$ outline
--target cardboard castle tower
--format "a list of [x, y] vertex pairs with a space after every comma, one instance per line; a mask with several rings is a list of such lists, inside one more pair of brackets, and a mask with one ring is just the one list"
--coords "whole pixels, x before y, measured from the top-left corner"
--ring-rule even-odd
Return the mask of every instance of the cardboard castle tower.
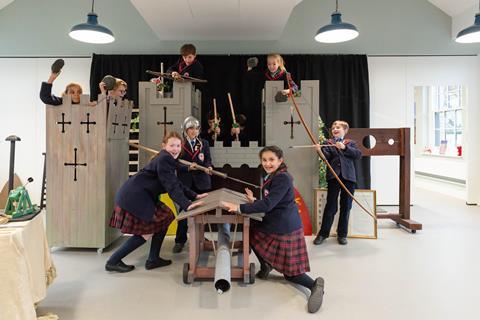
[[110, 101], [108, 105], [104, 95], [98, 95], [99, 104], [95, 106], [88, 106], [89, 96], [82, 94], [80, 104], [72, 104], [69, 96], [63, 97], [63, 104], [59, 106], [47, 106], [46, 114], [47, 162], [47, 207], [47, 235], [51, 246], [93, 248], [103, 249], [119, 236], [117, 230], [109, 227], [108, 223], [113, 210], [115, 193], [128, 177], [128, 140], [133, 102], [124, 100]]
[[[160, 151], [163, 138], [166, 132], [174, 131], [181, 133], [181, 127], [185, 118], [192, 115], [201, 121], [201, 92], [195, 88], [192, 82], [181, 82], [175, 81], [173, 84], [173, 97], [163, 97], [157, 92], [155, 84], [151, 82], [139, 82], [139, 112], [140, 122], [139, 143], [144, 146]], [[149, 160], [152, 156], [140, 150], [139, 159], [139, 168], [142, 168]]]

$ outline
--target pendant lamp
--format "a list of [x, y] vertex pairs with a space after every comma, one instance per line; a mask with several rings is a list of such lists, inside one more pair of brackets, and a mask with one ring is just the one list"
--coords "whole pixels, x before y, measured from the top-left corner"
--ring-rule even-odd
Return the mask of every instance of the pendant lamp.
[[341, 14], [338, 10], [338, 0], [336, 0], [336, 10], [332, 13], [331, 18], [331, 23], [320, 28], [317, 32], [315, 39], [316, 41], [324, 43], [336, 43], [345, 42], [353, 39], [357, 37], [359, 33], [357, 29], [354, 25], [347, 23], [342, 22], [341, 18]]
[[479, 43], [480, 41], [480, 0], [479, 3], [479, 12], [475, 15], [475, 19], [474, 24], [464, 29], [458, 33], [456, 38], [455, 41], [459, 43]]
[[114, 36], [111, 30], [104, 26], [98, 24], [98, 17], [94, 10], [94, 0], [92, 0], [92, 8], [91, 12], [87, 14], [87, 22], [85, 23], [78, 24], [72, 27], [69, 36], [74, 39], [79, 41], [88, 43], [101, 44], [110, 43], [115, 40]]

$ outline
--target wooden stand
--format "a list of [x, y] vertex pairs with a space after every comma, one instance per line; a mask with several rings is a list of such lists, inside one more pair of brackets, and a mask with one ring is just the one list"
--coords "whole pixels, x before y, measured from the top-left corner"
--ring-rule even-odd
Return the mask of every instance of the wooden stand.
[[[410, 146], [410, 128], [395, 128], [391, 129], [369, 128], [352, 128], [348, 131], [347, 138], [355, 140], [359, 149], [361, 150], [363, 156], [386, 156], [397, 155], [400, 157], [399, 176], [399, 213], [376, 214], [378, 219], [391, 219], [400, 225], [410, 230], [413, 234], [418, 230], [422, 230], [422, 224], [410, 219], [410, 163], [411, 159]], [[363, 144], [364, 139], [373, 136], [377, 142], [373, 148], [366, 148]]]
[[200, 266], [199, 261], [200, 253], [208, 251], [212, 251], [213, 248], [210, 241], [205, 240], [204, 235], [205, 224], [221, 224], [225, 223], [236, 224], [242, 224], [242, 241], [235, 242], [234, 248], [238, 249], [238, 266], [231, 265], [231, 279], [242, 281], [247, 284], [252, 284], [255, 280], [255, 264], [249, 262], [249, 238], [250, 218], [261, 219], [258, 215], [249, 215], [231, 214], [223, 210], [220, 205], [220, 201], [227, 201], [240, 204], [246, 202], [243, 194], [224, 188], [212, 192], [203, 200], [206, 204], [203, 206], [187, 212], [183, 212], [176, 218], [179, 220], [188, 219], [189, 244], [189, 262], [184, 264], [183, 273], [183, 283], [189, 284], [196, 280], [204, 279], [213, 280], [215, 275], [215, 267]]

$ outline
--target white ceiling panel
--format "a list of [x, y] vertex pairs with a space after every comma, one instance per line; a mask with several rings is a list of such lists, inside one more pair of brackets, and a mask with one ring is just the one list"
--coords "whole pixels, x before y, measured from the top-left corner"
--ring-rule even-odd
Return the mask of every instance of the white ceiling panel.
[[143, 0], [130, 0], [134, 6], [161, 40], [179, 40], [183, 39], [198, 40], [276, 40], [280, 37], [293, 9], [302, 0], [180, 0], [161, 0], [157, 1]]
[[457, 15], [474, 6], [478, 8], [479, 0], [428, 0], [429, 2], [433, 4], [446, 13], [452, 17]]
[[0, 10], [2, 9], [14, 1], [15, 0], [0, 0]]

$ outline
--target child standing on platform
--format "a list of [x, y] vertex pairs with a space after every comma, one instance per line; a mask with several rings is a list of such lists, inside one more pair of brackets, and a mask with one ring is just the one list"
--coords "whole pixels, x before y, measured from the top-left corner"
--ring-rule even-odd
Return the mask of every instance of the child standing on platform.
[[[203, 171], [195, 170], [195, 164], [197, 164], [212, 170], [212, 162], [209, 145], [207, 141], [198, 137], [200, 128], [200, 123], [195, 117], [189, 116], [184, 121], [182, 126], [184, 137], [180, 158], [181, 159], [194, 163], [192, 167], [181, 166], [178, 172], [178, 177], [183, 184], [197, 193], [203, 193], [209, 191], [211, 188], [211, 177]], [[173, 253], [179, 253], [182, 251], [187, 239], [187, 232], [188, 228], [187, 219], [179, 220], [176, 233], [175, 244], [173, 248]]]
[[298, 87], [292, 79], [291, 74], [287, 72], [287, 71], [284, 65], [284, 61], [280, 54], [276, 54], [272, 53], [267, 55], [267, 65], [268, 69], [265, 73], [266, 80], [273, 81], [284, 81], [284, 90], [280, 91], [284, 95], [288, 95], [290, 92], [289, 86], [293, 92], [290, 93], [294, 93], [298, 91]]
[[103, 82], [103, 81], [99, 83], [99, 87], [102, 94], [106, 95], [108, 91], [107, 99], [112, 99], [123, 98], [125, 95], [127, 91], [127, 83], [123, 80], [119, 78], [116, 78], [109, 76], [103, 78], [106, 79], [107, 77], [111, 77], [114, 82], [113, 89], [111, 90], [107, 90], [107, 86], [105, 82]]
[[[338, 120], [332, 123], [331, 131], [333, 138], [326, 141], [333, 147], [322, 147], [323, 154], [347, 189], [353, 194], [355, 189], [356, 181], [355, 160], [361, 159], [362, 153], [357, 147], [355, 141], [344, 138], [349, 128], [348, 122]], [[314, 240], [314, 245], [320, 245], [323, 241], [329, 237], [331, 229], [337, 209], [338, 197], [340, 192], [340, 213], [337, 230], [337, 242], [342, 245], [347, 245], [348, 225], [349, 216], [352, 203], [352, 199], [347, 192], [342, 189], [339, 183], [331, 172], [327, 170], [327, 181], [328, 185], [327, 200], [322, 220], [321, 228]], [[317, 149], [321, 147], [317, 145]]]
[[71, 83], [67, 85], [62, 97], [59, 97], [52, 94], [52, 89], [53, 83], [59, 75], [63, 66], [63, 60], [59, 59], [52, 66], [52, 71], [50, 76], [47, 82], [42, 82], [41, 87], [40, 94], [40, 98], [43, 103], [50, 105], [57, 106], [63, 104], [63, 96], [70, 95], [72, 104], [80, 104], [80, 97], [83, 92], [82, 88], [79, 84], [75, 83]]
[[223, 134], [221, 128], [221, 119], [219, 115], [217, 115], [217, 119], [215, 119], [215, 115], [214, 112], [209, 112], [207, 117], [208, 121], [208, 128], [202, 135], [208, 142], [210, 146], [214, 147], [214, 141], [218, 141], [223, 143]]
[[152, 238], [149, 254], [145, 264], [147, 270], [169, 265], [172, 261], [160, 258], [159, 253], [169, 225], [174, 220], [174, 214], [165, 204], [159, 201], [160, 194], [167, 192], [182, 210], [190, 210], [201, 205], [201, 201], [192, 204], [192, 200], [204, 198], [208, 194], [198, 194], [185, 187], [176, 176], [177, 159], [181, 152], [182, 138], [177, 132], [170, 132], [163, 139], [163, 149], [155, 158], [136, 174], [128, 179], [118, 191], [115, 198], [115, 207], [109, 226], [120, 229], [123, 234], [134, 234], [123, 245], [114, 252], [105, 265], [106, 271], [127, 272], [131, 271], [136, 267], [123, 263], [122, 259], [146, 242], [148, 238]]
[[319, 277], [314, 280], [306, 274], [310, 269], [303, 228], [295, 200], [292, 178], [288, 172], [283, 157], [283, 151], [275, 146], [266, 146], [260, 152], [261, 163], [266, 174], [262, 187], [263, 199], [259, 200], [255, 199], [251, 190], [246, 189], [246, 196], [249, 203], [239, 205], [226, 202], [221, 203], [229, 212], [250, 213], [265, 212], [265, 216], [261, 222], [252, 223], [250, 231], [250, 244], [260, 263], [261, 267], [256, 276], [261, 279], [266, 279], [273, 268], [283, 274], [286, 280], [310, 289], [311, 294], [308, 300], [308, 312], [313, 313], [318, 311], [322, 304], [324, 291], [324, 279]]
[[196, 55], [196, 47], [192, 44], [184, 44], [180, 49], [181, 58], [173, 65], [167, 69], [167, 73], [171, 73], [174, 79], [178, 79], [182, 76], [186, 76], [201, 79], [203, 79], [204, 75], [204, 70], [202, 64], [197, 60]]
[[230, 135], [227, 140], [227, 146], [231, 146], [232, 142], [237, 140], [236, 139], [236, 138], [238, 134], [238, 141], [240, 141], [241, 146], [244, 147], [248, 147], [249, 142], [249, 138], [247, 130], [246, 131], [247, 125], [247, 117], [243, 114], [239, 114], [236, 118], [238, 126], [232, 126], [231, 130]]

